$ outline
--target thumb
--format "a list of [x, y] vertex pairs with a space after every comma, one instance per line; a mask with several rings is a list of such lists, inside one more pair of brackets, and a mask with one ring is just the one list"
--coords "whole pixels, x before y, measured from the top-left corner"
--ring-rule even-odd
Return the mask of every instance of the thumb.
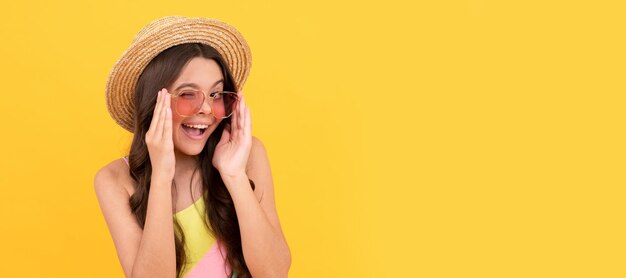
[[226, 125], [224, 129], [223, 130], [221, 138], [219, 142], [218, 141], [218, 145], [220, 145], [229, 141], [230, 139], [229, 125]]

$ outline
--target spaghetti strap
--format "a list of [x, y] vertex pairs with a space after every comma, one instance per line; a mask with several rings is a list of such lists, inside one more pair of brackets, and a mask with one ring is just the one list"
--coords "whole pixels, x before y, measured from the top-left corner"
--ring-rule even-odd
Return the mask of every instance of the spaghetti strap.
[[128, 156], [124, 156], [123, 158], [127, 165], [129, 166]]

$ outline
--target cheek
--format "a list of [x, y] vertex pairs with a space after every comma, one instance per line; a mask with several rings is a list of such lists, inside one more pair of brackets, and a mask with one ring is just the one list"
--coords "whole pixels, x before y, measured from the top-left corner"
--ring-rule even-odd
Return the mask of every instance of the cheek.
[[174, 103], [173, 100], [170, 106], [171, 111], [172, 115], [172, 120], [174, 126], [176, 123], [180, 123], [181, 119], [181, 117], [177, 114], [174, 105]]
[[178, 116], [175, 112], [172, 112], [172, 130], [173, 136], [176, 136], [176, 134], [182, 122], [182, 117]]

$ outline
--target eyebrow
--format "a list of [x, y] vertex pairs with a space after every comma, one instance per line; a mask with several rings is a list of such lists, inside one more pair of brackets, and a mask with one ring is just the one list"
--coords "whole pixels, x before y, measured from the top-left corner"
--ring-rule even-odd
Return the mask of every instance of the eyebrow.
[[[176, 91], [181, 89], [185, 87], [191, 87], [196, 89], [200, 89], [200, 88], [197, 84], [193, 83], [184, 83], [180, 85], [175, 89]], [[223, 79], [216, 81], [212, 86], [211, 88], [215, 87], [215, 86], [224, 81], [224, 79]]]

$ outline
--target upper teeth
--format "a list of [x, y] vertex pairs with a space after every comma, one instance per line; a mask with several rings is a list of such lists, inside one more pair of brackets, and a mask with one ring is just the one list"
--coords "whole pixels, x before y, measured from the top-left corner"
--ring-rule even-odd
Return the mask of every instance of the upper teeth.
[[208, 128], [208, 125], [204, 125], [200, 124], [196, 125], [184, 124], [182, 125], [192, 128], [200, 129], [204, 129]]

